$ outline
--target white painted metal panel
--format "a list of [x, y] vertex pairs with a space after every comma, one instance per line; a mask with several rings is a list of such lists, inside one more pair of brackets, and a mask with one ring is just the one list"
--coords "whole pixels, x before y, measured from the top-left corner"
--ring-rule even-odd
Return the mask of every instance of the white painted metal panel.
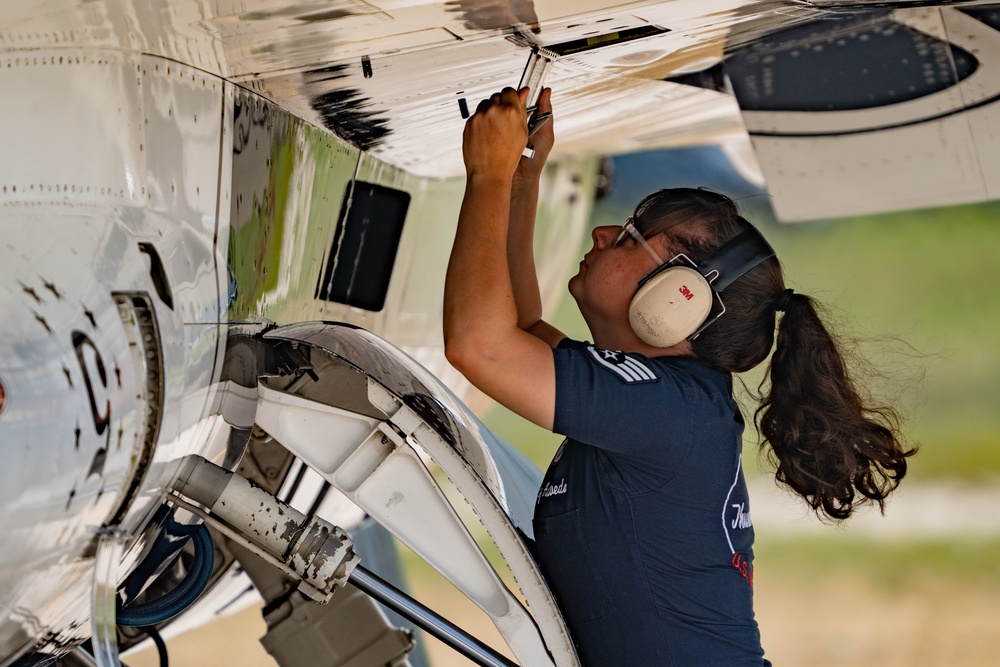
[[[215, 241], [219, 192], [222, 109], [222, 83], [194, 69], [149, 56], [71, 48], [53, 48], [0, 54], [0, 117], [0, 143], [7, 157], [0, 162], [0, 226], [6, 239], [0, 285], [0, 307], [7, 322], [0, 353], [7, 396], [0, 432], [6, 451], [0, 473], [5, 514], [0, 530], [4, 542], [22, 544], [16, 559], [0, 566], [0, 604], [6, 620], [0, 627], [0, 654], [7, 655], [51, 631], [67, 643], [87, 637], [92, 576], [66, 576], [64, 568], [93, 569], [92, 546], [97, 531], [114, 518], [121, 521], [130, 545], [156, 502], [155, 489], [162, 480], [144, 468], [194, 450], [212, 457], [225, 450], [225, 437], [215, 441], [206, 431], [213, 371], [216, 360], [220, 298]], [[129, 295], [146, 303], [157, 325], [142, 330]], [[156, 382], [164, 383], [162, 396], [149, 382], [153, 367], [144, 355], [156, 353]], [[153, 423], [167, 446], [152, 453]], [[47, 597], [48, 581], [60, 582], [64, 594]]]
[[[971, 53], [979, 64], [969, 76], [939, 91], [902, 102], [841, 111], [747, 111], [743, 114], [778, 217], [786, 221], [838, 217], [904, 209], [951, 205], [1000, 197], [1000, 138], [995, 129], [1000, 122], [1000, 71], [993, 65], [1000, 56], [1000, 33], [957, 9], [922, 8], [899, 10], [892, 14], [894, 23]], [[822, 48], [819, 44], [805, 44], [802, 48]]]

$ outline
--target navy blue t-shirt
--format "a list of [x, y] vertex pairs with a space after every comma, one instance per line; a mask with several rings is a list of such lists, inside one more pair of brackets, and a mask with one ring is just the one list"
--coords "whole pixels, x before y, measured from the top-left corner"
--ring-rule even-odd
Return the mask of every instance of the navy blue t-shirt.
[[555, 350], [556, 396], [554, 431], [567, 436], [546, 473], [535, 510], [534, 527], [538, 560], [563, 612], [585, 667], [633, 666], [710, 667], [766, 666], [752, 604], [754, 534], [741, 462], [743, 419], [732, 397], [732, 376], [691, 359], [672, 357], [651, 358], [601, 349], [573, 341], [565, 341]]

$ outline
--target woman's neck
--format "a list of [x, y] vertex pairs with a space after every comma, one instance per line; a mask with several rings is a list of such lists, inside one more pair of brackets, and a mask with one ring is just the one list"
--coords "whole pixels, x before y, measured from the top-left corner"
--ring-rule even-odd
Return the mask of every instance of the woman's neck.
[[591, 334], [595, 347], [602, 349], [606, 349], [637, 353], [650, 358], [667, 356], [688, 357], [696, 357], [690, 341], [684, 340], [672, 346], [664, 348], [651, 346], [643, 342], [629, 328], [627, 332], [623, 331], [604, 330], [600, 327], [591, 327]]

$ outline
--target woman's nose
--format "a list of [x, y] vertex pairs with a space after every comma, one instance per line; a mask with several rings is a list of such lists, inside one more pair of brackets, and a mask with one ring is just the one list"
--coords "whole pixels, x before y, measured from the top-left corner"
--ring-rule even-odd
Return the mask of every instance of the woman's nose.
[[612, 225], [596, 226], [592, 231], [592, 237], [595, 247], [601, 249], [610, 246], [620, 231], [621, 227]]

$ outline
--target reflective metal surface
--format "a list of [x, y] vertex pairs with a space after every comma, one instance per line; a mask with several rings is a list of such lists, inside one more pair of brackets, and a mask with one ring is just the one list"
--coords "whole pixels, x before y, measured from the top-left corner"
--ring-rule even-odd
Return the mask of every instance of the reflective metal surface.
[[[141, 548], [135, 540], [156, 502], [159, 462], [192, 450], [215, 454], [220, 446], [204, 430], [217, 354], [220, 291], [215, 244], [220, 174], [222, 83], [181, 65], [146, 56], [72, 48], [3, 53], [1, 73], [3, 126], [0, 137], [6, 159], [0, 161], [0, 232], [2, 239], [0, 370], [6, 391], [0, 429], [4, 452], [0, 475], [0, 535], [6, 548], [0, 560], [0, 656], [6, 658], [39, 642], [48, 650], [70, 646], [88, 636], [94, 545], [101, 526], [119, 522], [127, 548]], [[59, 91], [59, 102], [36, 95], [37, 90]]]
[[457, 100], [466, 98], [471, 108], [499, 87], [516, 85], [530, 50], [505, 38], [516, 32], [542, 45], [606, 35], [639, 24], [660, 26], [669, 31], [654, 37], [576, 54], [556, 62], [549, 75], [561, 124], [559, 150], [563, 156], [585, 150], [650, 149], [692, 132], [734, 132], [740, 128], [734, 107], [718, 110], [718, 93], [663, 83], [663, 78], [718, 62], [729, 27], [746, 20], [754, 12], [772, 11], [774, 3], [733, 0], [683, 0], [666, 3], [589, 2], [510, 0], [491, 2], [472, 0], [452, 3], [405, 0], [314, 2], [262, 0], [233, 4], [221, 1], [179, 0], [154, 4], [117, 0], [96, 3], [57, 0], [43, 14], [12, 5], [0, 9], [0, 37], [9, 48], [32, 49], [70, 43], [80, 47], [155, 53], [234, 81], [395, 166], [423, 176], [458, 176], [461, 172], [459, 145], [462, 121]]
[[[778, 203], [795, 198], [795, 183], [784, 186], [784, 172], [801, 169], [799, 155], [810, 155], [828, 171], [848, 166], [864, 174], [864, 161], [847, 162], [845, 155], [900, 152], [902, 146], [943, 136], [926, 153], [947, 158], [958, 171], [929, 170], [931, 190], [944, 189], [940, 201], [993, 197], [1000, 177], [990, 151], [974, 148], [983, 141], [992, 116], [978, 112], [964, 135], [958, 125], [940, 122], [933, 131], [899, 140], [890, 133], [884, 145], [859, 145], [848, 138], [825, 144], [811, 138], [796, 142], [768, 140], [765, 135], [837, 132], [926, 121], [930, 115], [970, 110], [992, 98], [995, 30], [989, 19], [994, 6], [983, 2], [919, 2], [869, 3], [828, 1], [696, 0], [573, 3], [566, 0], [464, 0], [458, 3], [405, 0], [315, 2], [262, 0], [233, 4], [220, 1], [176, 0], [160, 2], [55, 0], [38, 13], [10, 4], [0, 9], [0, 45], [6, 50], [2, 67], [67, 62], [94, 52], [154, 53], [240, 84], [311, 124], [335, 134], [378, 160], [419, 176], [438, 178], [461, 175], [460, 144], [463, 112], [500, 87], [516, 84], [532, 48], [582, 43], [585, 47], [557, 58], [546, 80], [553, 87], [558, 137], [556, 157], [589, 152], [623, 152], [710, 141], [724, 143], [744, 131], [737, 101], [745, 108]], [[833, 65], [850, 56], [838, 44], [840, 28], [822, 29], [820, 23], [864, 15], [885, 27], [884, 36], [915, 30], [925, 42], [941, 41], [963, 50], [977, 63], [978, 73], [937, 93], [900, 103], [915, 93], [892, 72], [893, 45], [872, 32], [871, 74], [844, 89], [849, 96], [874, 85], [877, 95], [896, 95], [894, 102], [834, 116], [808, 108], [808, 115], [760, 114], [738, 81], [735, 100], [721, 76], [711, 83], [702, 75], [728, 58], [736, 68], [746, 45], [762, 46], [775, 59], [787, 44], [801, 43], [810, 53], [830, 42], [826, 55]], [[832, 205], [844, 192], [901, 170], [870, 171], [852, 181], [825, 175]], [[946, 57], [931, 69], [961, 79], [961, 62]], [[758, 67], [738, 73], [769, 81], [778, 70]], [[963, 183], [983, 181], [979, 188], [935, 181], [957, 172]], [[624, 39], [630, 31], [649, 28], [641, 39]], [[860, 39], [863, 28], [847, 30], [848, 41]], [[899, 197], [880, 203], [883, 208], [899, 205]], [[920, 178], [921, 168], [910, 168], [906, 177]], [[814, 77], [819, 89], [836, 90]]]
[[124, 547], [123, 535], [116, 529], [103, 531], [98, 541], [95, 559], [91, 622], [92, 628], [92, 643], [95, 661], [99, 667], [120, 667], [118, 648], [116, 617], [117, 592], [119, 581], [119, 569]]
[[[274, 324], [330, 319], [361, 326], [392, 342], [465, 399], [477, 396], [440, 354], [443, 276], [462, 194], [460, 141], [464, 114], [497, 88], [517, 82], [534, 47], [558, 53], [545, 78], [554, 91], [557, 150], [544, 178], [535, 251], [546, 309], [554, 305], [584, 238], [598, 164], [594, 154], [729, 140], [749, 129], [777, 211], [788, 220], [991, 198], [1000, 194], [1000, 137], [994, 130], [1000, 91], [1000, 9], [987, 3], [866, 3], [784, 0], [575, 1], [567, 0], [334, 0], [53, 0], [0, 5], [0, 442], [0, 540], [9, 547], [0, 557], [0, 665], [30, 651], [58, 655], [88, 637], [96, 536], [110, 523], [123, 530], [123, 573], [139, 559], [155, 528], [144, 529], [183, 456], [197, 454], [229, 469], [239, 465], [254, 430], [259, 373], [255, 335]], [[469, 493], [505, 511], [526, 534], [535, 489], [523, 481], [537, 474], [484, 430], [447, 390], [362, 334], [343, 333], [340, 345], [353, 364], [405, 398], [468, 469]], [[330, 263], [349, 261], [334, 236], [358, 182], [403, 192], [409, 202], [381, 311], [316, 298], [318, 281]], [[361, 511], [317, 474], [303, 470], [282, 481], [291, 464], [284, 453], [265, 482], [352, 526]], [[233, 574], [203, 605], [215, 614], [247, 583]], [[530, 572], [530, 562], [513, 539], [505, 548]], [[348, 383], [343, 389], [362, 404], [366, 388]]]
[[[467, 388], [465, 381], [446, 364], [440, 351], [444, 275], [465, 183], [458, 179], [426, 180], [373, 158], [253, 94], [240, 90], [235, 96], [233, 111], [232, 186], [227, 262], [235, 295], [229, 303], [228, 318], [233, 321], [265, 319], [281, 323], [318, 319], [348, 322], [365, 328], [395, 342], [453, 387]], [[383, 310], [375, 312], [316, 298], [317, 285], [328, 261], [353, 261], [349, 258], [328, 255], [354, 180], [403, 191], [411, 197]], [[545, 258], [539, 269], [544, 303], [552, 309], [564, 292], [565, 275], [578, 261], [580, 241], [585, 235], [597, 163], [594, 158], [580, 157], [554, 164], [545, 174], [539, 214], [536, 255]]]

